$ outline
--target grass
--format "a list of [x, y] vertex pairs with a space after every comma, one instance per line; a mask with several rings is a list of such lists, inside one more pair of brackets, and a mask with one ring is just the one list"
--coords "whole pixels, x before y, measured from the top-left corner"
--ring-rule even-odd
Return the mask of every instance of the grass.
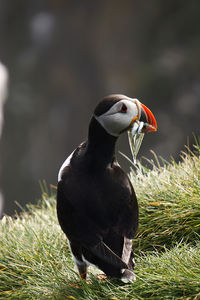
[[151, 162], [153, 169], [149, 170], [139, 165], [137, 173], [131, 172], [131, 179], [135, 188], [139, 200], [140, 214], [140, 226], [138, 235], [134, 245], [140, 250], [149, 250], [161, 248], [164, 246], [172, 247], [175, 242], [183, 241], [192, 243], [198, 239], [200, 235], [200, 161], [199, 157], [200, 153], [200, 146], [196, 145], [196, 154], [189, 151], [181, 153], [181, 162], [176, 163], [173, 159], [170, 164], [164, 161], [163, 167], [154, 153], [156, 164], [152, 161]]
[[130, 176], [137, 194], [140, 208], [140, 225], [137, 237], [134, 241], [136, 256], [136, 272], [137, 279], [135, 283], [124, 285], [116, 281], [98, 281], [93, 270], [87, 282], [79, 279], [74, 267], [65, 238], [57, 222], [55, 207], [55, 194], [43, 188], [42, 199], [37, 206], [29, 205], [27, 210], [15, 217], [4, 216], [0, 223], [0, 299], [86, 299], [90, 300], [101, 299], [115, 300], [120, 299], [200, 299], [200, 162], [199, 158], [200, 148], [197, 143], [195, 153], [182, 153], [181, 162], [177, 163], [173, 161], [169, 163], [164, 162], [161, 167], [156, 155], [150, 171], [139, 165], [137, 173], [131, 172]]

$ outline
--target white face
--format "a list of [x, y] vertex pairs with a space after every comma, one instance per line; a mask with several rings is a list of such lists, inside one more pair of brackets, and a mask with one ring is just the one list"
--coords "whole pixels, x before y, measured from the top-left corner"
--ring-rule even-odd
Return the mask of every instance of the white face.
[[121, 132], [122, 132], [128, 128], [134, 121], [135, 120], [140, 118], [141, 109], [140, 108], [140, 104], [139, 100], [126, 97], [126, 98], [122, 99], [115, 104], [105, 113], [99, 116], [95, 116], [96, 120], [99, 122], [108, 133], [114, 136], [119, 136]]

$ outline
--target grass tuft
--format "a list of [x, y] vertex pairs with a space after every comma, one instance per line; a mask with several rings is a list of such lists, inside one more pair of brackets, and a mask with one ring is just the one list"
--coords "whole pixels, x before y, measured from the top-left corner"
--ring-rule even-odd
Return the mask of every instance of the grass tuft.
[[200, 147], [196, 145], [196, 154], [189, 151], [181, 153], [181, 161], [177, 164], [173, 159], [170, 163], [164, 162], [161, 164], [157, 156], [154, 154], [155, 161], [150, 161], [152, 165], [152, 170], [146, 169], [140, 163], [135, 174], [132, 170], [130, 177], [135, 189], [138, 199], [140, 210], [140, 224], [138, 233], [134, 243], [137, 251], [158, 249], [162, 250], [164, 246], [170, 247], [177, 242], [192, 242], [199, 238], [200, 234], [200, 161], [199, 157], [200, 151]]
[[181, 162], [161, 163], [156, 155], [151, 170], [146, 169], [140, 164], [136, 174], [132, 171], [130, 175], [138, 197], [140, 209], [140, 225], [138, 235], [134, 242], [136, 253], [136, 283], [123, 285], [118, 281], [98, 280], [93, 269], [88, 281], [80, 280], [74, 267], [65, 237], [60, 228], [57, 221], [55, 205], [55, 193], [49, 190], [46, 185], [42, 183], [42, 200], [36, 205], [29, 205], [27, 209], [14, 217], [4, 216], [0, 223], [0, 299], [72, 299], [77, 300], [86, 299], [90, 300], [101, 299], [117, 300], [126, 299], [200, 299], [200, 197], [199, 193], [200, 181], [200, 163], [199, 159], [200, 149], [197, 143], [195, 154], [188, 151], [182, 154]]

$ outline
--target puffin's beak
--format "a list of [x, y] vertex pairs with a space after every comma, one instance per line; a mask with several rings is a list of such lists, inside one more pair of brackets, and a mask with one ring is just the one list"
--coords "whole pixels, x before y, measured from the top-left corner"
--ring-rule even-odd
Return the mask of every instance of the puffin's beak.
[[157, 123], [155, 118], [152, 112], [146, 106], [141, 103], [140, 104], [141, 112], [139, 120], [140, 122], [144, 122], [144, 126], [142, 130], [142, 132], [146, 133], [149, 132], [157, 131]]

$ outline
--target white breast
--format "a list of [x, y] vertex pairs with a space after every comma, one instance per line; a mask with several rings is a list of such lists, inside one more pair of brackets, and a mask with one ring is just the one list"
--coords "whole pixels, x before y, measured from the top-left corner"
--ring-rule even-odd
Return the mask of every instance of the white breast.
[[58, 183], [61, 179], [63, 169], [69, 165], [74, 152], [74, 150], [70, 155], [64, 162], [61, 167], [58, 173]]

